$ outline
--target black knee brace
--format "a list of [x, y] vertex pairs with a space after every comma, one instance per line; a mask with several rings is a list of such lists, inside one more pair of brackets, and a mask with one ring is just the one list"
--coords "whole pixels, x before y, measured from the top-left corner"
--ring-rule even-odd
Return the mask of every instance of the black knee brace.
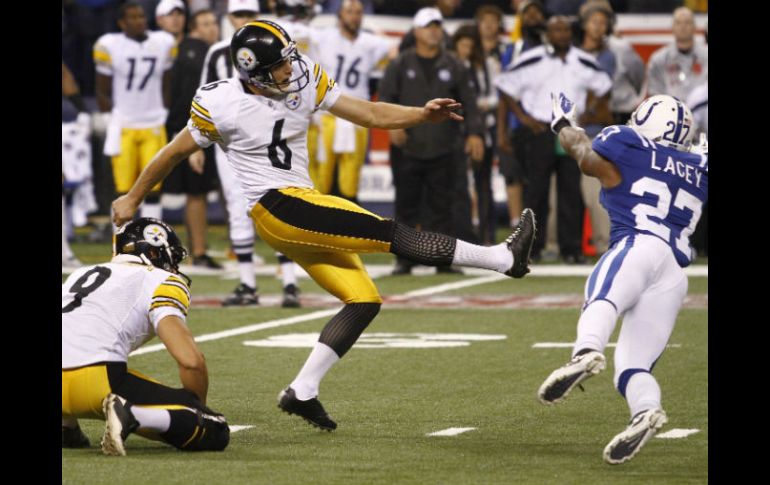
[[170, 410], [171, 420], [169, 430], [159, 435], [163, 440], [182, 451], [222, 451], [228, 446], [230, 434], [229, 428], [223, 414], [207, 414], [200, 410], [182, 409], [180, 410]]
[[347, 305], [328, 322], [320, 334], [319, 341], [329, 346], [341, 357], [349, 350], [359, 337], [364, 330], [379, 312], [381, 305], [380, 303], [355, 303]]
[[418, 231], [404, 224], [396, 222], [392, 239], [390, 252], [410, 260], [416, 263], [432, 266], [443, 266], [452, 264], [456, 245], [456, 238], [437, 233]]

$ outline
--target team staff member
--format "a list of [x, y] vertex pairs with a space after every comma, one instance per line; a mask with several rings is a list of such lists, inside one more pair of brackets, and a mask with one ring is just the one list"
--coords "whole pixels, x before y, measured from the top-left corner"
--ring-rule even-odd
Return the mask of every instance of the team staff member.
[[[476, 239], [471, 226], [470, 201], [467, 189], [467, 177], [461, 194], [455, 190], [458, 174], [466, 172], [460, 127], [457, 123], [444, 122], [417, 126], [407, 129], [391, 130], [391, 142], [401, 148], [402, 154], [400, 159], [392, 162], [393, 178], [396, 191], [395, 217], [400, 222], [415, 228], [421, 221], [423, 228], [449, 234], [470, 233], [470, 238]], [[476, 161], [482, 160], [484, 150], [482, 135], [484, 130], [476, 104], [476, 97], [467, 69], [462, 62], [441, 47], [444, 41], [441, 24], [443, 19], [438, 9], [429, 7], [419, 10], [414, 18], [414, 29], [417, 45], [401, 53], [387, 68], [380, 86], [380, 100], [410, 106], [421, 106], [434, 97], [454, 98], [462, 103], [465, 110], [465, 133], [464, 150]], [[411, 272], [411, 263], [402, 258], [397, 261], [393, 274], [405, 274]], [[424, 194], [427, 205], [426, 221], [418, 220]], [[461, 225], [454, 221], [454, 215], [462, 216]], [[452, 207], [455, 200], [463, 207]], [[456, 170], [458, 164], [463, 164], [463, 170]]]
[[[557, 222], [559, 246], [562, 258], [568, 263], [582, 262], [582, 230], [584, 206], [580, 189], [580, 172], [575, 162], [566, 155], [556, 154], [556, 137], [548, 128], [551, 117], [551, 93], [563, 92], [575, 102], [582, 123], [590, 122], [592, 116], [610, 118], [608, 104], [612, 83], [610, 77], [601, 70], [591, 55], [571, 46], [571, 26], [565, 16], [555, 16], [547, 21], [547, 45], [535, 47], [523, 53], [512, 67], [496, 79], [502, 98], [521, 123], [517, 134], [522, 143], [523, 161], [527, 177], [524, 193], [524, 205], [535, 207], [538, 214], [547, 217], [551, 174], [557, 172], [558, 203]], [[533, 248], [533, 257], [537, 259], [544, 247], [547, 235], [545, 224]]]

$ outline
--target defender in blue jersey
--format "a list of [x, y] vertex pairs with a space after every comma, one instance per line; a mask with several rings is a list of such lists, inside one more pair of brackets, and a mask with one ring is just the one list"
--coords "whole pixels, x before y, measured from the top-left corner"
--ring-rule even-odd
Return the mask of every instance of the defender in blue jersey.
[[591, 142], [582, 129], [576, 126], [574, 104], [562, 94], [554, 100], [552, 128], [565, 150], [576, 160], [584, 174], [598, 178], [602, 186], [599, 200], [609, 214], [611, 225], [610, 249], [597, 263], [586, 283], [585, 299], [571, 361], [551, 374], [540, 387], [537, 398], [546, 405], [562, 401], [576, 385], [605, 369], [604, 350], [615, 327], [618, 315], [624, 316], [616, 347], [614, 383], [629, 405], [631, 420], [626, 429], [614, 437], [604, 449], [604, 460], [611, 464], [620, 464], [632, 458], [668, 420], [661, 404], [661, 390], [651, 371], [666, 346], [687, 291], [687, 278], [682, 268], [690, 264], [695, 254], [688, 240], [698, 222], [708, 191], [708, 153], [706, 136], [702, 134], [698, 144], [693, 145], [693, 117], [686, 105], [672, 96], [658, 95], [648, 98], [635, 110], [626, 126], [608, 126]]

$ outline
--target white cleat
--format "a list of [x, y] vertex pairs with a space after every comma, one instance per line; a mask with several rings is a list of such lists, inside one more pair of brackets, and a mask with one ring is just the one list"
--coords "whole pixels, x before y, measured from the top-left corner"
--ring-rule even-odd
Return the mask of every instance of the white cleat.
[[102, 451], [105, 455], [116, 456], [125, 456], [126, 454], [124, 443], [129, 434], [137, 429], [140, 426], [130, 410], [130, 404], [123, 398], [114, 394], [109, 394], [102, 402], [103, 411], [105, 416], [105, 429], [101, 444]]
[[604, 460], [609, 464], [621, 464], [633, 458], [639, 451], [656, 433], [662, 426], [668, 422], [667, 414], [661, 409], [650, 409], [636, 414], [631, 420], [627, 428], [622, 432], [615, 436], [605, 448], [603, 454]]
[[604, 355], [597, 351], [590, 351], [581, 355], [573, 357], [570, 362], [552, 372], [539, 388], [538, 393], [538, 398], [541, 403], [549, 405], [562, 401], [571, 391], [576, 386], [588, 378], [599, 373], [606, 368], [606, 361]]

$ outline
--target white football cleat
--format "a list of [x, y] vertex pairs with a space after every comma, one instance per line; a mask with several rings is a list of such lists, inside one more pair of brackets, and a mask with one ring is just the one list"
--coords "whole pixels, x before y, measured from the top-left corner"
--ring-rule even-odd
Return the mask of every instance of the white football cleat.
[[615, 436], [605, 448], [603, 454], [604, 460], [609, 464], [621, 464], [633, 458], [647, 441], [654, 436], [657, 431], [668, 421], [666, 414], [662, 409], [649, 409], [636, 414], [631, 420], [627, 428], [622, 432]]
[[130, 409], [131, 405], [123, 398], [114, 394], [109, 394], [102, 402], [103, 411], [105, 416], [105, 429], [101, 444], [102, 451], [105, 455], [116, 456], [126, 456], [124, 442], [130, 433], [136, 430], [140, 426]]
[[569, 394], [572, 389], [586, 379], [604, 370], [606, 366], [606, 361], [603, 354], [594, 350], [592, 350], [583, 354], [573, 357], [570, 362], [552, 372], [539, 388], [538, 393], [538, 398], [541, 403], [546, 404], [552, 404], [560, 402]]

